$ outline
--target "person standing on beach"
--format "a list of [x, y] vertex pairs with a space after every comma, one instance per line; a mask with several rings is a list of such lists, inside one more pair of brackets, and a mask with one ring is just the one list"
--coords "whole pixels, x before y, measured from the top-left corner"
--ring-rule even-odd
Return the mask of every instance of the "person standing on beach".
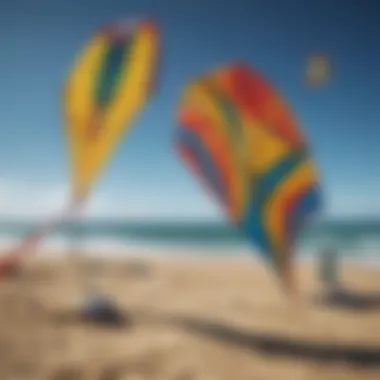
[[321, 256], [319, 272], [321, 281], [327, 291], [330, 292], [337, 290], [339, 284], [338, 279], [338, 254], [336, 250], [332, 249], [328, 249], [323, 252]]

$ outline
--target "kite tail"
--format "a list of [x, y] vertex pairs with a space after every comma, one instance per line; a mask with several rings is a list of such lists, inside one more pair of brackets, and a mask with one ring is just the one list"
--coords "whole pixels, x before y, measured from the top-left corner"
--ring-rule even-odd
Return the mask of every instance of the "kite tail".
[[27, 254], [33, 253], [43, 241], [44, 238], [58, 227], [62, 223], [82, 204], [84, 197], [80, 197], [76, 198], [73, 198], [68, 207], [57, 217], [49, 221], [36, 231], [29, 234], [14, 248], [6, 255], [0, 258], [0, 278], [10, 272], [20, 267], [21, 259]]

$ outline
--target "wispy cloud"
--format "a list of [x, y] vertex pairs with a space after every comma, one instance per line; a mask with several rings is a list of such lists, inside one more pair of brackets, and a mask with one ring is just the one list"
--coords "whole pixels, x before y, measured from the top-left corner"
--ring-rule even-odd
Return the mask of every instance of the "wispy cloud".
[[[121, 192], [111, 188], [100, 191], [96, 191], [89, 199], [84, 209], [84, 217], [91, 218], [136, 219], [160, 219], [193, 220], [205, 219], [212, 220], [220, 220], [224, 219], [222, 212], [209, 197], [196, 194], [192, 197], [183, 195], [179, 192], [171, 191], [163, 192], [163, 194], [156, 194], [149, 189], [137, 191], [136, 189], [126, 189]], [[68, 201], [68, 186], [64, 184], [54, 184], [28, 183], [20, 181], [12, 181], [0, 178], [0, 217], [13, 218], [44, 219], [53, 217], [64, 209]], [[323, 216], [329, 218], [380, 218], [380, 198], [366, 195], [360, 196], [348, 192], [343, 195], [333, 195], [328, 198], [323, 211]]]
[[[142, 194], [130, 193], [126, 191], [122, 194], [109, 191], [97, 192], [90, 197], [84, 209], [84, 216], [90, 218], [157, 219], [183, 219], [188, 220], [204, 218], [209, 219], [217, 219], [221, 216], [215, 204], [206, 199], [203, 203], [196, 199], [186, 199], [186, 203], [182, 197], [173, 195], [168, 196], [146, 197]], [[0, 178], [0, 217], [11, 218], [44, 219], [52, 217], [64, 209], [68, 201], [68, 186], [64, 184], [50, 184], [28, 183], [20, 181], [11, 181]]]

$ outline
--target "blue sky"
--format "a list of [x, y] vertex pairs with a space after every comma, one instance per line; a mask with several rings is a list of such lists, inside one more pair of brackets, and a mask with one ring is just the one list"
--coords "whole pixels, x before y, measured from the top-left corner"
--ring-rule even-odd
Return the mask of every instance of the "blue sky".
[[[380, 78], [380, 26], [378, 19], [380, 4], [377, 0], [298, 0], [222, 0], [130, 0], [85, 1], [14, 0], [0, 6], [0, 72], [1, 126], [0, 173], [0, 213], [43, 212], [63, 200], [69, 178], [66, 148], [60, 111], [60, 90], [75, 55], [94, 30], [104, 23], [127, 16], [151, 15], [156, 18], [161, 27], [163, 42], [163, 56], [157, 96], [148, 106], [125, 141], [95, 188], [91, 207], [93, 213], [117, 213], [125, 217], [146, 215], [196, 217], [200, 216], [211, 217], [219, 215], [217, 207], [177, 159], [172, 148], [172, 135], [178, 98], [185, 83], [198, 74], [235, 59], [244, 59], [260, 70], [275, 83], [291, 104], [308, 135], [322, 174], [326, 200], [326, 214], [337, 216], [380, 215], [380, 115], [379, 98]], [[312, 91], [304, 86], [303, 75], [307, 58], [316, 51], [328, 54], [334, 66], [334, 77], [330, 85], [319, 91]]]

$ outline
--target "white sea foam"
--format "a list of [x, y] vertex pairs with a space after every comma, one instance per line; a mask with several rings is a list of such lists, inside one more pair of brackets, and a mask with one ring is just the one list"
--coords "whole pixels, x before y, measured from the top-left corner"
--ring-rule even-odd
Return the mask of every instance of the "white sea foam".
[[[243, 245], [240, 246], [211, 244], [203, 245], [199, 244], [195, 245], [191, 245], [182, 243], [172, 243], [146, 242], [124, 239], [101, 238], [83, 239], [79, 242], [74, 242], [64, 238], [54, 237], [49, 237], [42, 244], [38, 246], [37, 252], [39, 256], [52, 255], [63, 255], [71, 252], [78, 251], [86, 255], [97, 256], [105, 256], [114, 257], [130, 255], [155, 255], [153, 256], [169, 255], [182, 256], [180, 255], [193, 256], [228, 256], [232, 255], [237, 256], [252, 254], [252, 249]], [[0, 245], [4, 253], [14, 248], [21, 242], [20, 238], [0, 236]]]
[[[115, 258], [124, 256], [137, 255], [160, 257], [165, 256], [218, 257], [231, 257], [258, 256], [250, 245], [241, 243], [235, 244], [222, 244], [218, 243], [198, 244], [188, 244], [181, 242], [155, 242], [151, 241], [147, 242], [132, 239], [102, 238], [97, 237], [91, 238], [86, 237], [79, 242], [74, 242], [67, 238], [61, 237], [48, 237], [38, 248], [37, 252], [38, 256], [61, 256], [74, 251], [79, 251], [85, 255]], [[345, 248], [340, 250], [340, 255], [345, 261], [350, 262], [380, 266], [380, 241], [375, 239], [368, 239], [362, 241], [351, 248]], [[301, 246], [298, 250], [297, 255], [298, 259], [304, 261], [314, 260], [322, 248], [317, 246]], [[20, 244], [21, 238], [12, 236], [3, 235], [0, 235], [0, 246], [3, 254]]]

